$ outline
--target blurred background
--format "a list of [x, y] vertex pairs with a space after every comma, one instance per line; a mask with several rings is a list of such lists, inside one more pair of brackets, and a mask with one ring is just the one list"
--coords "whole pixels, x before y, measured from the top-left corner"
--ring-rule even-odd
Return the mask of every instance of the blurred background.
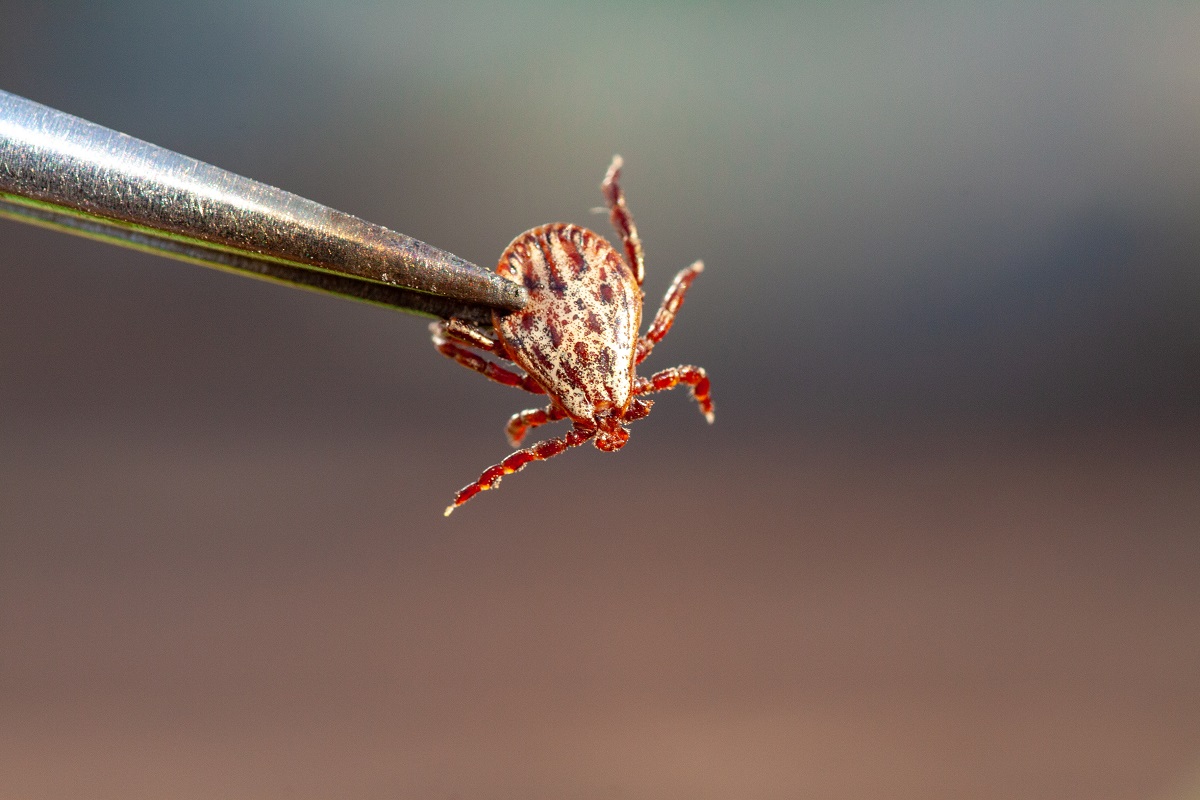
[[717, 424], [708, 427], [684, 391], [661, 396], [619, 456], [584, 448], [532, 467], [443, 520], [452, 493], [509, 452], [502, 424], [532, 399], [451, 364], [431, 349], [424, 319], [248, 280], [0, 219], [0, 797], [457, 798], [1200, 798], [1200, 74], [1200, 9], [1189, 3], [932, 4], [464, 3], [435, 8], [379, 3], [4, 3], [0, 28], [0, 88], [389, 226], [490, 268], [515, 234], [546, 221], [575, 221], [611, 235], [597, 186], [614, 152], [626, 157], [625, 188], [647, 249], [647, 304], [656, 306], [675, 272], [698, 257], [707, 263], [672, 331], [645, 368], [700, 363], [713, 377]]

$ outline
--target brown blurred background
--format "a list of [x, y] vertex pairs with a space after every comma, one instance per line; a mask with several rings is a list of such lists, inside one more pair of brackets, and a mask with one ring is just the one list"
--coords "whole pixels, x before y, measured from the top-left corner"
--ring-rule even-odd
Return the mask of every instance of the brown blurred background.
[[718, 423], [709, 428], [683, 392], [662, 397], [619, 456], [583, 449], [532, 467], [443, 520], [452, 493], [508, 452], [501, 426], [531, 399], [452, 365], [431, 349], [424, 320], [235, 277], [0, 220], [0, 798], [11, 798], [901, 798], [1200, 798], [1200, 102], [1200, 12], [1187, 3], [934, 4], [890, 10], [871, 4], [460, 4], [438, 10], [378, 4], [128, 4], [2, 5], [0, 88], [382, 223], [489, 267], [517, 232], [556, 219], [609, 231], [597, 185], [614, 151], [626, 157], [625, 186], [647, 248], [649, 302], [694, 258], [707, 262], [673, 331], [646, 366], [700, 363], [713, 375]]

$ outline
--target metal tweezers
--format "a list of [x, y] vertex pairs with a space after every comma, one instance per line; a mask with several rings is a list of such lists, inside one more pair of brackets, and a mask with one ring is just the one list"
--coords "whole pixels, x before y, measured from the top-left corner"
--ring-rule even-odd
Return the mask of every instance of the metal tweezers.
[[513, 311], [525, 305], [525, 288], [449, 253], [386, 228], [0, 90], [0, 216], [49, 227], [250, 276], [435, 317], [458, 318], [488, 327], [494, 310]]

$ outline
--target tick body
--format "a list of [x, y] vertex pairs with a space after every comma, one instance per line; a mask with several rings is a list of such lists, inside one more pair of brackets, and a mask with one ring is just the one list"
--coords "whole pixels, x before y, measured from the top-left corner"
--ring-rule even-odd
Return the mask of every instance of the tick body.
[[[600, 451], [616, 451], [630, 436], [625, 424], [648, 415], [652, 403], [639, 397], [686, 383], [709, 422], [714, 419], [708, 379], [702, 367], [682, 366], [664, 370], [648, 378], [637, 377], [636, 367], [668, 332], [690, 284], [704, 268], [699, 260], [678, 274], [646, 335], [638, 336], [642, 316], [644, 263], [641, 241], [619, 185], [622, 160], [616, 156], [601, 186], [613, 224], [624, 244], [625, 257], [600, 235], [575, 225], [555, 223], [538, 227], [519, 235], [500, 257], [497, 273], [526, 287], [530, 300], [523, 309], [506, 315], [494, 314], [492, 333], [455, 320], [432, 325], [434, 344], [442, 354], [499, 382], [548, 396], [550, 405], [514, 414], [507, 426], [508, 439], [518, 447], [529, 429], [557, 420], [570, 419], [573, 428], [563, 437], [549, 439], [515, 452], [460, 491], [446, 511], [447, 515], [482, 490], [494, 488], [503, 476], [519, 470], [532, 461], [543, 460], [592, 440]], [[520, 367], [523, 375], [482, 357], [467, 347], [493, 354]]]

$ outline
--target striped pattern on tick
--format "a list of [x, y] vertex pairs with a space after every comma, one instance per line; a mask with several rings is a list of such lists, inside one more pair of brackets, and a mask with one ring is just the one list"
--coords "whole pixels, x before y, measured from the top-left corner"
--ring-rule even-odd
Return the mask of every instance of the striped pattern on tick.
[[[548, 407], [519, 412], [510, 419], [507, 430], [511, 444], [517, 448], [530, 428], [569, 418], [573, 427], [565, 436], [548, 439], [516, 452], [482, 473], [478, 480], [462, 488], [446, 511], [447, 515], [481, 491], [496, 487], [503, 476], [518, 471], [532, 461], [544, 460], [592, 440], [602, 452], [619, 450], [630, 437], [625, 424], [647, 416], [652, 402], [638, 396], [687, 384], [709, 423], [714, 420], [709, 381], [703, 368], [687, 365], [663, 370], [646, 379], [636, 376], [636, 367], [667, 334], [693, 280], [704, 268], [699, 260], [678, 274], [646, 334], [638, 337], [642, 313], [644, 262], [640, 238], [619, 183], [622, 160], [615, 156], [601, 187], [614, 227], [622, 240], [626, 259], [602, 236], [573, 224], [557, 223], [537, 227], [518, 236], [502, 254], [496, 272], [526, 287], [530, 298], [524, 309], [508, 314], [495, 313], [490, 333], [457, 319], [432, 324], [434, 344], [442, 354], [498, 382], [550, 397]], [[515, 364], [524, 375], [482, 357], [468, 348], [483, 351]]]
[[574, 225], [552, 224], [533, 229], [512, 242], [499, 261], [498, 274], [524, 285], [531, 298], [523, 309], [496, 320], [496, 333], [508, 347], [512, 360], [544, 387], [554, 387], [553, 396], [572, 419], [588, 419], [605, 410], [627, 408], [632, 393], [635, 350], [642, 312], [642, 294], [630, 270], [613, 247], [598, 234]]

